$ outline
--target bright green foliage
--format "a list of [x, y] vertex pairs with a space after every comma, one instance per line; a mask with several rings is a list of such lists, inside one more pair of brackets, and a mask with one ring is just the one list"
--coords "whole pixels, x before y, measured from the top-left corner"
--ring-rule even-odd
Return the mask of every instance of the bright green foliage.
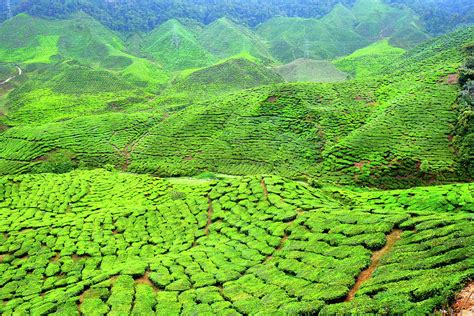
[[[277, 310], [293, 313], [341, 312], [351, 310], [375, 314], [383, 308], [399, 313], [412, 312], [426, 313], [441, 305], [473, 275], [472, 246], [474, 231], [471, 224], [474, 201], [472, 184], [431, 187], [393, 191], [354, 191], [338, 188], [315, 189], [307, 185], [272, 176], [212, 180], [164, 179], [95, 170], [56, 175], [49, 174], [0, 177], [0, 257], [0, 297], [3, 301], [0, 312], [5, 315], [16, 313], [53, 313], [65, 315], [75, 302], [84, 315], [120, 314], [144, 315], [156, 312], [161, 315], [199, 313], [226, 314], [232, 313], [251, 314], [259, 312], [274, 314]], [[344, 300], [359, 273], [369, 265], [372, 252], [385, 244], [385, 236], [397, 227], [405, 231], [390, 253], [386, 254], [370, 280], [364, 283], [352, 303], [334, 304]]]
[[329, 59], [336, 56], [348, 54], [357, 49], [370, 43], [358, 34], [349, 29], [339, 29], [327, 24], [323, 20], [281, 17], [276, 17], [260, 25], [257, 29], [257, 33], [269, 43], [270, 47], [270, 52], [279, 60], [283, 62], [290, 62], [299, 58], [324, 59]]
[[[165, 83], [168, 78], [167, 74], [158, 66], [147, 60], [130, 55], [125, 52], [124, 44], [118, 35], [109, 30], [95, 20], [84, 14], [77, 14], [70, 20], [49, 21], [31, 17], [21, 14], [1, 25], [0, 30], [0, 61], [29, 64], [40, 63], [52, 63], [66, 59], [73, 59], [85, 64], [103, 67], [127, 78], [137, 84], [155, 85]], [[142, 70], [148, 67], [148, 71]]]
[[102, 166], [111, 163], [135, 172], [148, 172], [164, 176], [177, 175], [196, 175], [206, 171], [211, 171], [230, 174], [254, 174], [275, 172], [295, 177], [301, 174], [314, 174], [322, 158], [321, 152], [330, 148], [340, 139], [361, 126], [374, 109], [370, 103], [373, 98], [370, 85], [342, 83], [337, 85], [298, 84], [259, 88], [196, 104], [172, 115], [166, 115], [162, 113], [112, 114], [80, 118], [64, 122], [35, 126], [24, 126], [7, 130], [2, 135], [0, 150], [1, 173], [9, 173], [39, 170], [49, 160], [43, 158], [58, 147], [74, 154], [74, 161], [90, 167]]
[[283, 78], [275, 72], [262, 65], [257, 64], [246, 58], [235, 57], [212, 66], [200, 69], [185, 75], [182, 79], [176, 81], [170, 88], [163, 92], [164, 96], [160, 96], [160, 99], [188, 98], [192, 102], [198, 100], [206, 100], [213, 96], [239, 91], [250, 88], [280, 83], [284, 82]]
[[405, 51], [403, 49], [391, 46], [388, 39], [385, 39], [360, 49], [349, 55], [338, 59], [333, 62], [335, 66], [341, 70], [350, 74], [356, 78], [364, 78], [376, 76], [380, 73], [382, 69], [400, 57]]
[[194, 33], [189, 30], [177, 20], [169, 20], [154, 30], [145, 37], [142, 45], [144, 51], [148, 53], [165, 67], [172, 70], [180, 70], [192, 68], [197, 68], [207, 66], [216, 61], [216, 58], [203, 48], [196, 38]]
[[[9, 129], [2, 133], [0, 152], [0, 172], [4, 174], [44, 170], [41, 166], [49, 161], [43, 157], [59, 149], [73, 156], [73, 166], [94, 167], [112, 164], [129, 171], [151, 173], [164, 176], [196, 175], [206, 171], [242, 175], [249, 174], [276, 173], [295, 178], [303, 176], [331, 182], [359, 184], [391, 188], [428, 183], [465, 179], [466, 174], [452, 147], [451, 137], [458, 114], [450, 106], [457, 100], [457, 85], [447, 84], [447, 78], [456, 71], [466, 57], [461, 48], [472, 41], [472, 27], [429, 42], [400, 56], [373, 78], [332, 84], [290, 84], [257, 88], [206, 100], [204, 95], [224, 92], [229, 86], [212, 84], [212, 80], [223, 79], [242, 65], [250, 65], [244, 73], [261, 69], [265, 79], [267, 72], [245, 60], [235, 60], [193, 73], [183, 80], [179, 89], [159, 97], [155, 102], [167, 106], [167, 113], [154, 111], [138, 114], [108, 114], [37, 126], [26, 125]], [[233, 79], [240, 86], [243, 74]], [[152, 104], [143, 103], [143, 108], [151, 108]], [[136, 107], [125, 107], [131, 113]], [[263, 83], [252, 79], [255, 84]]]
[[267, 50], [265, 46], [259, 37], [249, 29], [243, 26], [237, 24], [226, 18], [222, 18], [205, 27], [198, 37], [201, 44], [214, 55], [222, 58], [226, 58], [243, 53], [247, 53], [263, 62], [270, 62], [273, 58]]

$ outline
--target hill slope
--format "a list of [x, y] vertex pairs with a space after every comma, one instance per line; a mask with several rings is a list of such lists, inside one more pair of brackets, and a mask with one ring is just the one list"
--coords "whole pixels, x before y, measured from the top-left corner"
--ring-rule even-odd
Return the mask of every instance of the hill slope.
[[284, 79], [290, 82], [337, 82], [346, 80], [347, 74], [339, 70], [328, 61], [319, 61], [308, 59], [298, 59], [290, 63], [280, 66], [275, 69]]
[[381, 70], [391, 63], [397, 60], [406, 50], [391, 46], [388, 39], [384, 39], [368, 46], [360, 49], [349, 55], [335, 60], [333, 64], [339, 69], [350, 74], [356, 78], [366, 78], [369, 76], [376, 76], [380, 74]]
[[[0, 203], [3, 215], [0, 221], [3, 286], [0, 293], [7, 303], [0, 305], [0, 313], [45, 314], [103, 313], [138, 314], [193, 314], [320, 313], [324, 314], [381, 313], [388, 309], [394, 313], [428, 314], [442, 305], [474, 275], [472, 258], [474, 231], [472, 226], [473, 186], [469, 184], [396, 191], [352, 191], [341, 189], [319, 189], [278, 177], [247, 177], [210, 181], [165, 179], [96, 170], [57, 175], [48, 174], [0, 177]], [[342, 303], [354, 287], [358, 276], [369, 267], [376, 268], [370, 279], [362, 283], [353, 300]], [[383, 247], [389, 250], [374, 267], [371, 257]]]
[[123, 42], [117, 35], [86, 15], [80, 14], [69, 20], [56, 20], [52, 21], [33, 18], [23, 14], [3, 23], [0, 27], [0, 62], [11, 67], [20, 66], [21, 75], [15, 77], [15, 83], [21, 81], [17, 89], [11, 91], [13, 87], [7, 87], [0, 103], [0, 124], [15, 125], [26, 123], [42, 123], [67, 119], [78, 116], [120, 109], [128, 105], [144, 102], [150, 97], [150, 93], [160, 90], [169, 79], [168, 74], [158, 65], [146, 59], [133, 56], [127, 53]]
[[349, 8], [340, 4], [335, 6], [329, 14], [320, 19], [310, 19], [279, 17], [273, 18], [257, 27], [257, 32], [270, 44], [270, 52], [281, 61], [290, 62], [298, 58], [329, 59], [346, 55], [369, 44], [388, 37], [392, 44], [402, 47], [413, 47], [429, 38], [423, 29], [413, 12], [407, 9], [400, 9], [389, 6], [380, 0], [357, 0], [353, 7]]
[[158, 66], [145, 59], [126, 54], [124, 44], [118, 36], [85, 14], [78, 14], [69, 20], [47, 21], [21, 14], [7, 21], [0, 26], [0, 61], [5, 62], [28, 64], [41, 63], [52, 63], [66, 59], [72, 59], [91, 66], [110, 70], [138, 84], [153, 85], [162, 84], [168, 80], [167, 74]]
[[203, 48], [196, 38], [194, 34], [184, 26], [178, 20], [169, 20], [154, 30], [145, 37], [143, 43], [143, 50], [148, 53], [165, 67], [171, 70], [182, 70], [190, 68], [197, 68], [207, 66], [216, 61], [216, 58]]
[[243, 53], [247, 53], [263, 62], [268, 62], [272, 60], [272, 57], [259, 37], [246, 27], [239, 25], [227, 18], [221, 18], [206, 27], [198, 37], [201, 44], [213, 54], [221, 58], [226, 58]]

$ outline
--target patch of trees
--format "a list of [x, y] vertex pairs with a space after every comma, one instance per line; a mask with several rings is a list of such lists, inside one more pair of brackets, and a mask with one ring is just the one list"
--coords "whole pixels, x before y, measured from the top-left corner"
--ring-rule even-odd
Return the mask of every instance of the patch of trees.
[[455, 139], [455, 143], [458, 149], [458, 153], [461, 165], [467, 176], [474, 177], [474, 42], [464, 48], [468, 54], [467, 60], [460, 70], [460, 75], [459, 82], [462, 87], [459, 100], [458, 109], [459, 116], [455, 130], [456, 135]]

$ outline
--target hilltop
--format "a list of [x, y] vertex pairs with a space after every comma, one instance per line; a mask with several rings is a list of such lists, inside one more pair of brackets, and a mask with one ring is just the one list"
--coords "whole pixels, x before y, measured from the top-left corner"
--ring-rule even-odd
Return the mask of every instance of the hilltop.
[[169, 20], [148, 34], [147, 34], [142, 43], [143, 51], [148, 53], [156, 60], [166, 68], [172, 70], [182, 70], [192, 68], [196, 68], [208, 66], [217, 61], [217, 58], [207, 51], [197, 39], [194, 33], [177, 20]]

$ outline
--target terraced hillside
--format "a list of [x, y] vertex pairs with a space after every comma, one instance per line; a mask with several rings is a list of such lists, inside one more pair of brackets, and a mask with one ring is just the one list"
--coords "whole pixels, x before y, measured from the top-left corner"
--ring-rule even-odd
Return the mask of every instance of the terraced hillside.
[[[79, 4], [103, 21], [122, 14], [124, 19], [106, 22], [124, 31], [144, 24], [149, 33], [115, 33], [81, 11], [65, 19], [43, 19], [20, 14], [0, 24], [0, 315], [423, 315], [461, 312], [469, 306], [474, 270], [474, 27], [462, 26], [457, 31], [430, 40], [418, 16], [407, 6], [392, 6], [383, 0], [316, 1], [314, 7], [290, 2], [277, 4], [283, 16], [271, 13], [278, 1], [261, 3], [261, 11], [250, 16], [246, 12], [259, 1], [244, 3], [201, 0], [188, 7], [181, 1], [139, 1], [149, 14], [136, 17], [136, 3], [84, 1], [55, 2], [65, 16]], [[7, 8], [29, 6], [34, 13], [42, 4], [11, 0]], [[212, 14], [217, 6], [226, 8], [218, 18]]]
[[[233, 178], [217, 180], [162, 179], [96, 170], [57, 175], [35, 175], [0, 177], [0, 229], [1, 311], [4, 316], [19, 313], [69, 315], [81, 313], [85, 315], [120, 314], [157, 314], [161, 315], [194, 314], [314, 313], [331, 314], [355, 311], [367, 313], [403, 313], [426, 314], [443, 304], [474, 275], [474, 263], [472, 259], [474, 189], [471, 184], [414, 189], [406, 191], [354, 191], [332, 188], [319, 189], [273, 176]], [[375, 268], [370, 257], [385, 245], [387, 236], [391, 237], [390, 248]], [[361, 272], [367, 268], [374, 269], [372, 277], [364, 282], [358, 281], [354, 299], [351, 293]]]
[[235, 23], [227, 18], [221, 18], [206, 26], [203, 31], [199, 34], [198, 38], [204, 47], [213, 54], [221, 58], [226, 58], [243, 53], [248, 53], [253, 56], [264, 62], [271, 62], [273, 58], [259, 37], [251, 30], [241, 25]]
[[[79, 116], [121, 110], [131, 104], [146, 103], [151, 93], [161, 89], [169, 78], [160, 66], [146, 59], [133, 56], [125, 52], [124, 44], [118, 36], [91, 18], [80, 13], [74, 18], [70, 20], [51, 21], [34, 18], [24, 15], [20, 15], [0, 25], [0, 60], [5, 67], [16, 68], [22, 71], [7, 84], [2, 84], [2, 88], [0, 124], [11, 126], [22, 124], [37, 124], [60, 120], [64, 120]], [[11, 77], [4, 75], [2, 81]]]
[[364, 84], [343, 83], [334, 85], [294, 84], [248, 90], [196, 104], [176, 113], [157, 112], [129, 114], [121, 113], [79, 118], [68, 121], [34, 126], [21, 126], [9, 129], [3, 133], [0, 146], [2, 162], [0, 169], [3, 174], [39, 170], [50, 163], [49, 157], [56, 152], [69, 152], [72, 157], [71, 164], [95, 167], [110, 163], [135, 172], [148, 172], [164, 176], [193, 175], [207, 170], [233, 174], [278, 173], [294, 176], [302, 173], [313, 174], [317, 163], [321, 161], [322, 150], [333, 145], [342, 137], [362, 125], [374, 108], [370, 103], [373, 97], [371, 87]]
[[205, 49], [198, 41], [195, 34], [177, 20], [169, 20], [148, 34], [146, 36], [142, 44], [143, 50], [151, 55], [166, 68], [173, 70], [182, 70], [192, 68], [196, 68], [208, 66], [217, 61], [217, 58]]
[[[447, 81], [458, 69], [469, 54], [462, 47], [474, 40], [471, 27], [432, 41], [401, 56], [379, 75], [361, 80], [327, 84], [287, 84], [257, 88], [205, 100], [201, 97], [214, 89], [214, 80], [220, 80], [219, 69], [229, 69], [222, 76], [223, 81], [240, 65], [250, 61], [234, 60], [190, 74], [177, 91], [162, 95], [155, 100], [124, 109], [124, 113], [111, 114], [104, 112], [99, 116], [83, 117], [67, 121], [37, 125], [26, 125], [10, 128], [2, 134], [0, 152], [0, 170], [3, 174], [56, 169], [50, 159], [59, 155], [62, 161], [67, 161], [69, 168], [86, 167], [103, 167], [106, 163], [134, 172], [144, 172], [164, 176], [195, 175], [205, 171], [211, 171], [238, 175], [274, 173], [291, 177], [318, 178], [322, 181], [385, 187], [399, 187], [468, 179], [456, 154], [456, 143], [452, 142], [458, 114], [452, 107], [456, 102], [459, 91], [458, 85]], [[235, 86], [246, 87], [239, 83], [244, 75], [235, 76]], [[132, 114], [134, 109], [147, 110], [141, 113]]]

